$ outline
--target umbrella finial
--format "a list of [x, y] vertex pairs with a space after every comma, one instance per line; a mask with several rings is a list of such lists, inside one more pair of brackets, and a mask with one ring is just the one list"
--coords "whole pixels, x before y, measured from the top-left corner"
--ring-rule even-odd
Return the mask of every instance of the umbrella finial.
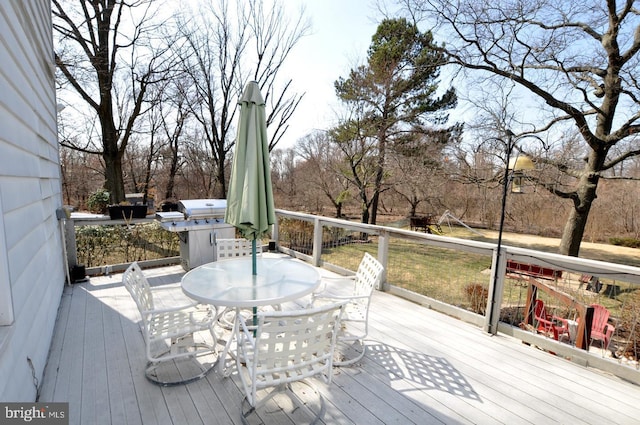
[[246, 86], [242, 96], [239, 102], [240, 104], [245, 103], [253, 103], [260, 106], [265, 104], [264, 100], [260, 92], [259, 86], [256, 81], [250, 81]]

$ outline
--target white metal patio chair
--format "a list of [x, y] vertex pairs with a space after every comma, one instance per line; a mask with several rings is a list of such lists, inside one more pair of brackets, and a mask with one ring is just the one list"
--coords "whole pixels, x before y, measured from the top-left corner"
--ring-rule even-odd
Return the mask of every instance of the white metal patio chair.
[[[347, 302], [344, 314], [342, 318], [342, 326], [337, 338], [338, 345], [336, 352], [341, 358], [334, 360], [334, 366], [348, 366], [362, 359], [366, 349], [364, 341], [368, 334], [368, 320], [369, 308], [373, 289], [381, 283], [384, 270], [383, 265], [369, 253], [365, 253], [354, 276], [334, 278], [323, 278], [325, 288], [328, 280], [340, 282], [345, 281], [350, 282], [352, 286], [352, 295], [343, 296], [329, 294], [325, 291], [311, 294], [311, 305], [315, 306], [323, 302], [332, 302], [343, 301]], [[354, 353], [354, 355], [346, 355]]]
[[[152, 289], [138, 264], [134, 261], [123, 274], [123, 283], [137, 305], [142, 320], [141, 328], [145, 343], [147, 362], [145, 375], [151, 382], [164, 386], [170, 386], [189, 383], [202, 378], [215, 367], [215, 358], [210, 358], [211, 362], [203, 362], [208, 358], [217, 354], [216, 346], [217, 342], [214, 328], [217, 318], [215, 307], [199, 304], [194, 301], [181, 306], [166, 308], [155, 308], [154, 295], [159, 289]], [[196, 342], [196, 334], [204, 331], [210, 333], [211, 341], [199, 335]], [[177, 365], [178, 360], [181, 366], [179, 371]]]
[[[252, 241], [244, 238], [225, 238], [225, 239], [216, 239], [217, 261], [221, 261], [236, 258], [252, 256]], [[218, 319], [220, 326], [227, 330], [231, 330], [235, 319], [236, 312], [236, 308], [225, 308], [220, 314]]]
[[[242, 316], [238, 316], [239, 323], [236, 334], [238, 350], [236, 358], [237, 367], [245, 395], [242, 407], [242, 419], [245, 424], [249, 416], [275, 396], [282, 393], [287, 393], [295, 405], [314, 417], [313, 423], [321, 419], [325, 410], [324, 400], [318, 391], [305, 379], [320, 375], [328, 385], [332, 381], [332, 366], [336, 337], [340, 324], [344, 303], [334, 303], [315, 308], [283, 311], [257, 312], [257, 323], [255, 327]], [[298, 382], [306, 384], [316, 392], [319, 405], [315, 412], [309, 407], [309, 403], [301, 401], [295, 393], [291, 385]], [[259, 398], [258, 393], [268, 392]]]
[[244, 238], [228, 238], [224, 239], [216, 239], [217, 260], [223, 260], [233, 258], [250, 256], [252, 253], [252, 241]]

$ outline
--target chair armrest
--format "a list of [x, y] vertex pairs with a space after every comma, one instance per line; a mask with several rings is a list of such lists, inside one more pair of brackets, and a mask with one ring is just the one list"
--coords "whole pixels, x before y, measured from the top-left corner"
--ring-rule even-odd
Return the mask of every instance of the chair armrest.
[[153, 292], [167, 290], [180, 290], [181, 288], [181, 284], [179, 283], [176, 283], [172, 284], [159, 286], [155, 286], [151, 287], [151, 291]]
[[569, 327], [568, 320], [562, 317], [556, 316], [552, 316], [552, 322], [554, 321], [562, 323], [562, 326], [568, 329]]
[[350, 283], [352, 283], [355, 279], [355, 275], [351, 276], [339, 276], [335, 277], [331, 276], [326, 277], [322, 277], [321, 280], [320, 288], [314, 291], [313, 294], [317, 294], [323, 292], [326, 288], [328, 280], [329, 281], [335, 282], [344, 281]]
[[359, 299], [367, 299], [370, 297], [367, 295], [353, 295], [349, 296], [339, 295], [319, 295], [314, 298], [319, 299], [331, 300], [340, 301], [347, 301]]
[[355, 275], [351, 275], [349, 276], [328, 276], [322, 277], [322, 280], [353, 280], [355, 279]]
[[[141, 311], [140, 313], [143, 315], [155, 315], [171, 313], [180, 312], [188, 313], [192, 315], [197, 311], [205, 312], [207, 309], [213, 312], [217, 311], [217, 308], [213, 306], [196, 303], [194, 304], [166, 308], [150, 310]], [[216, 314], [213, 315], [216, 316]]]
[[611, 324], [606, 324], [605, 327], [604, 332], [607, 338], [611, 336], [614, 332], [616, 327]]

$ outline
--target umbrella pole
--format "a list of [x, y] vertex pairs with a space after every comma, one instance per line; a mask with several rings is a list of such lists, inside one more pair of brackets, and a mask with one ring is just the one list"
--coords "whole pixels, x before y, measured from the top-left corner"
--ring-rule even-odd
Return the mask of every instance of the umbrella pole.
[[256, 254], [256, 249], [257, 249], [256, 245], [256, 241], [255, 237], [252, 241], [252, 273], [253, 275], [257, 275]]
[[[252, 273], [255, 277], [257, 274], [257, 265], [256, 254], [257, 246], [256, 239], [255, 236], [252, 240]], [[253, 306], [253, 324], [255, 328], [257, 325], [257, 307]]]

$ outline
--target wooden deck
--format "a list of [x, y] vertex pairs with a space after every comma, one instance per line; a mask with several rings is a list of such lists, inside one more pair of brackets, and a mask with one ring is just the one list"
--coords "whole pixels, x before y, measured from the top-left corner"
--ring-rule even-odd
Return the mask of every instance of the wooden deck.
[[[332, 386], [314, 380], [327, 402], [325, 424], [343, 424], [634, 424], [640, 417], [640, 387], [594, 370], [585, 368], [502, 335], [490, 336], [478, 328], [388, 294], [376, 292], [372, 301], [367, 355], [353, 368], [335, 368]], [[135, 305], [121, 283], [121, 274], [93, 278], [88, 282], [65, 288], [40, 395], [40, 402], [57, 401], [70, 402], [70, 424], [239, 424], [242, 398], [237, 372], [227, 379], [213, 372], [205, 379], [184, 386], [163, 388], [151, 384], [144, 377], [144, 344], [138, 326], [139, 317]], [[144, 270], [153, 285], [178, 284], [183, 273], [179, 266]], [[275, 408], [260, 415], [266, 424], [299, 423], [297, 412], [283, 414]]]

